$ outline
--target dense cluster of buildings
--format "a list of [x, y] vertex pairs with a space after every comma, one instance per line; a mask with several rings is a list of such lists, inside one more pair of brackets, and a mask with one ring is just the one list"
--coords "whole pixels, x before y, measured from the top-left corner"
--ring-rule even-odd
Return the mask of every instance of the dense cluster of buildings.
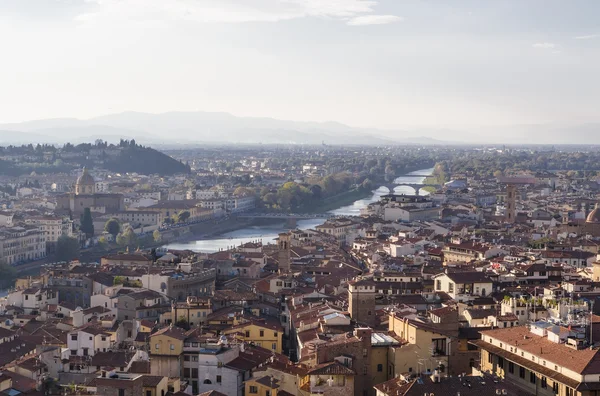
[[[120, 221], [122, 230], [130, 226], [136, 234], [143, 236], [157, 230], [164, 230], [180, 214], [185, 212], [187, 216], [178, 225], [212, 221], [251, 210], [255, 207], [255, 196], [236, 195], [234, 189], [221, 186], [210, 189], [188, 190], [186, 194], [180, 195], [171, 187], [184, 179], [165, 180], [164, 178], [133, 175], [119, 176], [104, 172], [102, 178], [95, 178], [85, 167], [77, 177], [71, 175], [72, 185], [62, 187], [54, 183], [19, 189], [17, 195], [0, 200], [0, 261], [12, 265], [41, 259], [54, 252], [57, 241], [63, 235], [74, 238], [86, 246], [96, 243], [101, 236], [110, 237], [104, 228], [107, 221], [114, 218]], [[90, 238], [79, 231], [82, 216], [86, 209], [90, 210], [94, 227], [94, 236]], [[150, 189], [135, 189], [141, 185], [153, 185]], [[66, 189], [72, 192], [60, 192]]]
[[[385, 195], [355, 216], [330, 218], [312, 229], [283, 231], [271, 245], [256, 240], [213, 253], [162, 249], [108, 253], [97, 263], [56, 263], [43, 266], [40, 276], [20, 278], [0, 304], [0, 392], [23, 394], [174, 395], [305, 396], [328, 395], [384, 396], [443, 395], [536, 395], [591, 396], [600, 393], [600, 290], [600, 208], [596, 207], [600, 185], [550, 173], [487, 178], [452, 175], [454, 180], [428, 195]], [[42, 258], [61, 235], [78, 236], [79, 215], [89, 207], [101, 233], [105, 222], [112, 217], [143, 232], [164, 227], [168, 220], [187, 211], [186, 223], [206, 221], [254, 208], [253, 198], [222, 186], [208, 188], [184, 187], [185, 179], [162, 180], [144, 176], [103, 175], [101, 182], [84, 169], [69, 193], [20, 192], [22, 198], [0, 211], [0, 256], [10, 264]], [[312, 162], [301, 169], [307, 174], [326, 174], [336, 164]], [[152, 188], [134, 189], [141, 184], [150, 184]]]
[[[469, 217], [447, 222], [439, 218], [423, 221], [386, 220], [384, 215], [368, 213], [408, 200], [446, 211], [425, 198], [387, 196], [359, 217], [334, 218], [311, 230], [295, 230], [280, 234], [275, 245], [250, 242], [209, 255], [186, 251], [130, 252], [105, 255], [100, 264], [64, 263], [45, 265], [40, 276], [20, 279], [2, 304], [0, 367], [12, 386], [25, 378], [40, 393], [61, 387], [61, 392], [75, 394], [69, 383], [90, 394], [251, 395], [414, 395], [426, 394], [593, 395], [600, 387], [600, 356], [594, 340], [600, 340], [600, 317], [595, 315], [599, 293], [594, 290], [600, 268], [591, 238], [580, 239], [575, 235], [535, 249], [516, 242], [525, 229], [553, 228], [504, 219], [473, 221]], [[593, 222], [597, 215], [593, 210], [584, 221]], [[523, 201], [515, 201], [517, 218]]]

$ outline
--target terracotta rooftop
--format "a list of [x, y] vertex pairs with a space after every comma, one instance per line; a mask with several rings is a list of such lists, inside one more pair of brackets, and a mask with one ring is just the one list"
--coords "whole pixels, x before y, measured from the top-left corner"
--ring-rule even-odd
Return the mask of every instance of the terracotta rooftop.
[[164, 328], [159, 330], [153, 334], [152, 333], [151, 337], [155, 337], [160, 335], [164, 335], [170, 337], [180, 340], [185, 340], [186, 336], [184, 330], [178, 327], [174, 327], [168, 326]]
[[347, 367], [336, 361], [334, 362], [330, 362], [319, 365], [311, 369], [307, 373], [307, 375], [355, 375], [355, 372], [351, 369]]
[[519, 327], [505, 328], [490, 330], [481, 332], [483, 341], [488, 345], [489, 337], [495, 338], [511, 346], [518, 348], [518, 351], [524, 351], [556, 365], [565, 367], [578, 373], [585, 374], [600, 374], [600, 357], [599, 350], [582, 349], [580, 350], [571, 349], [563, 344], [558, 344], [551, 341], [544, 337], [533, 334], [524, 325]]
[[498, 394], [497, 391], [506, 390], [508, 395], [517, 396], [527, 396], [532, 394], [502, 380], [498, 381], [488, 375], [482, 376], [473, 376], [442, 378], [439, 384], [432, 382], [430, 377], [426, 376], [407, 382], [399, 378], [392, 379], [374, 386], [378, 393], [387, 396], [421, 396], [425, 394], [430, 395], [444, 395], [479, 396], [493, 396]]

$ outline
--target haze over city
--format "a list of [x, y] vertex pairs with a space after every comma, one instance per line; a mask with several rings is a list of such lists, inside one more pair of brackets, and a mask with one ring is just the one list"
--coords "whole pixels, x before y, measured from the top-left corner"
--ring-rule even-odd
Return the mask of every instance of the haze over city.
[[[209, 0], [193, 1], [83, 0], [39, 1], [5, 1], [0, 3], [0, 41], [3, 51], [0, 79], [0, 124], [55, 118], [89, 118], [130, 111], [161, 113], [173, 111], [230, 113], [239, 117], [261, 117], [308, 122], [335, 121], [359, 129], [356, 134], [397, 140], [423, 137], [455, 142], [522, 143], [533, 140], [544, 143], [600, 143], [598, 131], [600, 96], [600, 26], [597, 21], [600, 5], [597, 1], [438, 1], [296, 0], [226, 1]], [[346, 128], [328, 124], [304, 127], [288, 123], [286, 130], [310, 129], [327, 140]], [[117, 128], [112, 134], [133, 136], [151, 132], [143, 128], [123, 132], [118, 124], [87, 122], [97, 128], [85, 136], [109, 133], [97, 126]], [[39, 125], [52, 137], [69, 137], [67, 121]], [[206, 123], [187, 123], [188, 130], [170, 130], [171, 137], [184, 140], [193, 129], [207, 129]], [[212, 131], [239, 141], [230, 123], [209, 125]], [[11, 131], [33, 131], [26, 125], [0, 125], [4, 142]]]
[[600, 0], [0, 0], [0, 396], [598, 396], [600, 387]]

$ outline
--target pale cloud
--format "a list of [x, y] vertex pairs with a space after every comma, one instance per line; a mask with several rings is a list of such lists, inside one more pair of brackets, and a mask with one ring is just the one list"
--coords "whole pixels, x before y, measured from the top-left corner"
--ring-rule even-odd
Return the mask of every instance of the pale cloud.
[[379, 25], [392, 23], [399, 22], [403, 20], [403, 18], [398, 16], [392, 15], [365, 15], [363, 16], [358, 16], [351, 19], [347, 21], [347, 24], [351, 26]]
[[156, 0], [84, 0], [92, 6], [89, 11], [76, 17], [77, 21], [87, 24], [91, 24], [106, 21], [132, 21], [137, 22], [186, 20], [205, 23], [218, 23], [273, 22], [308, 17], [316, 17], [329, 18], [336, 20], [348, 20], [348, 24], [355, 25], [380, 24], [395, 22], [402, 18], [391, 15], [372, 15], [377, 2], [373, 0], [283, 0], [183, 0], [176, 1]]
[[534, 48], [547, 49], [553, 49], [557, 46], [553, 43], [547, 42], [537, 42], [539, 43], [535, 43], [532, 45]]
[[589, 35], [585, 35], [573, 37], [576, 39], [579, 40], [584, 40], [596, 38], [600, 37], [600, 34], [591, 34]]

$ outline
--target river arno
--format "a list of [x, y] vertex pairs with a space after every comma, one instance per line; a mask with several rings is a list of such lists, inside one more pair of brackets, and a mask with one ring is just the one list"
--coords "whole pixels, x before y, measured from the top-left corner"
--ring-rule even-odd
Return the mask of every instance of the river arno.
[[[223, 234], [220, 238], [207, 239], [186, 243], [174, 243], [164, 247], [174, 249], [186, 249], [198, 252], [212, 253], [232, 246], [236, 246], [249, 241], [261, 241], [264, 243], [272, 243], [279, 233], [287, 231], [284, 223], [263, 226], [247, 227]], [[378, 201], [381, 196], [389, 193], [386, 188], [381, 187], [374, 191], [372, 196], [368, 198], [357, 200], [352, 204], [330, 211], [331, 214], [339, 215], [356, 216], [360, 214], [360, 210], [373, 202]], [[432, 174], [434, 168], [429, 168], [415, 171], [395, 179], [396, 184], [411, 183], [422, 183], [426, 177]], [[301, 229], [308, 229], [313, 228], [323, 223], [324, 219], [314, 219], [312, 220], [302, 220], [297, 222], [297, 227]], [[398, 186], [395, 190], [396, 193], [403, 194], [414, 194], [414, 190], [410, 187], [406, 187]], [[428, 193], [424, 191], [421, 191], [422, 196]]]

